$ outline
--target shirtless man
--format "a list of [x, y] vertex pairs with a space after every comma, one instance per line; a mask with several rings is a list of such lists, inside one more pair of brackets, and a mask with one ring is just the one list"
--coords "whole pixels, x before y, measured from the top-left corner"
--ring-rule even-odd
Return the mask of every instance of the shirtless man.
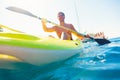
[[[49, 32], [54, 32], [55, 31], [57, 35], [60, 39], [67, 40], [73, 40], [72, 35], [70, 31], [59, 27], [58, 26], [54, 26], [49, 28], [46, 26], [46, 21], [44, 20], [40, 21], [42, 22], [42, 24], [44, 31]], [[65, 14], [63, 12], [59, 12], [57, 16], [59, 21], [59, 25], [70, 29], [76, 31], [73, 25], [71, 24], [65, 23]], [[63, 37], [62, 39], [62, 35], [63, 33]]]
[[[54, 32], [55, 31], [58, 37], [59, 38], [65, 40], [73, 40], [72, 35], [72, 33], [76, 35], [77, 35], [78, 38], [81, 39], [85, 38], [83, 35], [71, 32], [71, 31], [61, 28], [57, 26], [55, 26], [48, 28], [46, 25], [47, 21], [44, 19], [41, 20], [43, 28], [45, 32]], [[59, 24], [60, 26], [68, 28], [76, 32], [77, 32], [72, 24], [65, 23], [65, 14], [63, 12], [59, 12], [57, 16], [59, 21]], [[100, 37], [100, 36], [105, 34], [101, 33], [97, 33], [92, 37], [96, 38], [94, 37]], [[85, 37], [88, 38], [89, 38], [90, 35], [89, 34]], [[62, 36], [63, 33], [63, 38]], [[98, 34], [99, 34], [99, 35], [98, 36]], [[102, 38], [103, 38], [103, 37], [102, 36]]]

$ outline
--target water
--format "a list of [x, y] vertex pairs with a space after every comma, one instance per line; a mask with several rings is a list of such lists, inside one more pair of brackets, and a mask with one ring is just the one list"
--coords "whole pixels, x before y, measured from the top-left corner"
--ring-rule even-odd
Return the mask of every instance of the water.
[[100, 46], [94, 42], [92, 42], [84, 43], [84, 45], [83, 49], [82, 49], [80, 54], [76, 55], [73, 57], [65, 61], [51, 64], [46, 66], [42, 66], [40, 67], [25, 63], [9, 61], [7, 60], [0, 60], [0, 80], [120, 80], [120, 37], [111, 39], [110, 40], [112, 43], [101, 46]]

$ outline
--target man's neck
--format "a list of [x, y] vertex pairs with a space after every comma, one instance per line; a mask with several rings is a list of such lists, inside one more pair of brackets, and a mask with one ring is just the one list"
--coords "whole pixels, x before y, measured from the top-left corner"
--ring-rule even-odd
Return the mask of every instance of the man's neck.
[[63, 22], [60, 22], [60, 25], [64, 25], [65, 24], [64, 20]]

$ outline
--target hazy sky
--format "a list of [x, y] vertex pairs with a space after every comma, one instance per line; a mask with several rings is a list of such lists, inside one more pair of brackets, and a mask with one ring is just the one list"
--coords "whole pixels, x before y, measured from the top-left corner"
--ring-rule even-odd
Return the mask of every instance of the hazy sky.
[[[36, 15], [40, 17], [45, 18], [53, 22], [58, 23], [57, 16], [57, 14], [59, 11], [63, 11], [66, 15], [66, 22], [68, 23], [72, 23], [79, 32], [84, 33], [89, 33], [104, 32], [106, 36], [111, 37], [120, 37], [120, 0], [0, 0], [0, 11], [1, 9], [0, 16], [0, 24], [2, 24], [10, 27], [16, 29], [20, 30], [27, 33], [35, 34], [47, 34], [42, 30], [41, 21], [37, 19], [24, 15], [13, 12], [6, 9], [8, 7], [12, 6], [21, 8], [31, 12]], [[52, 34], [50, 33], [46, 33], [48, 34]], [[50, 24], [49, 26], [51, 26]]]

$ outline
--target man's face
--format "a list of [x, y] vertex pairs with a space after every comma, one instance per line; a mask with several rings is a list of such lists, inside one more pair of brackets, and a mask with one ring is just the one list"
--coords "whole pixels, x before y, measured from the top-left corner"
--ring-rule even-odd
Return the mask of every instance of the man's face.
[[64, 21], [65, 17], [62, 13], [58, 13], [58, 20], [60, 21]]

